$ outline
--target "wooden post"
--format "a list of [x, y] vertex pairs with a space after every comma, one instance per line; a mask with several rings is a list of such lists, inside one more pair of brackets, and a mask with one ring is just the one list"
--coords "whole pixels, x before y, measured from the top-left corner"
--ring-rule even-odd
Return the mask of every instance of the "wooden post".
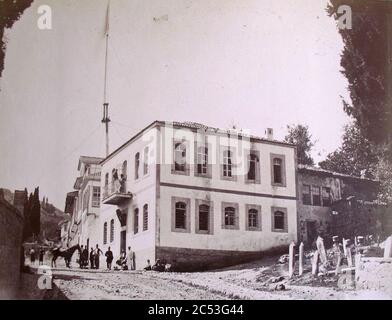
[[349, 247], [347, 247], [347, 262], [349, 267], [352, 267], [353, 265], [351, 250], [351, 248]]
[[347, 256], [346, 241], [344, 238], [343, 238], [342, 241], [344, 255], [346, 258]]
[[385, 242], [384, 254], [384, 258], [388, 258], [392, 257], [392, 236], [389, 236]]
[[291, 242], [289, 246], [289, 278], [291, 278], [292, 277], [294, 272], [295, 256], [294, 251], [295, 243], [293, 242]]
[[301, 276], [303, 273], [303, 265], [304, 251], [303, 253], [304, 249], [303, 250], [304, 246], [303, 242], [302, 241], [299, 247], [299, 275]]
[[318, 273], [318, 258], [319, 254], [317, 250], [314, 253], [314, 255], [312, 259], [312, 275], [317, 275]]

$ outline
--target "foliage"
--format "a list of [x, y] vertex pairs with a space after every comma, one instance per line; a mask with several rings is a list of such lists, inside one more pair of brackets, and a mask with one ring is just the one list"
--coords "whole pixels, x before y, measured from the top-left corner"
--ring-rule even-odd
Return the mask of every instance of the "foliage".
[[297, 145], [297, 160], [299, 164], [314, 165], [314, 161], [311, 156], [310, 153], [314, 145], [311, 139], [311, 135], [309, 132], [309, 128], [305, 125], [300, 124], [296, 125], [287, 126], [288, 133], [285, 137], [283, 141]]

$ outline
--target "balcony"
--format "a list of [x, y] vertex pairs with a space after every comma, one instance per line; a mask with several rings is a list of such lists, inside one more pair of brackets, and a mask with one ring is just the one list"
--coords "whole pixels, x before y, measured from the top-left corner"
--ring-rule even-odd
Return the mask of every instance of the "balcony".
[[103, 191], [103, 197], [102, 202], [103, 204], [118, 205], [128, 200], [132, 200], [132, 193], [126, 190], [126, 180], [122, 183], [119, 182], [121, 181], [115, 181], [108, 185], [104, 186]]

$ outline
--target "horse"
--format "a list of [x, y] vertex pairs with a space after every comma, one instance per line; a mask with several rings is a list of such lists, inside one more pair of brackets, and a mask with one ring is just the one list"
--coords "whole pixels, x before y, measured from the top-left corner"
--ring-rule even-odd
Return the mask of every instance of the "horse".
[[67, 267], [71, 269], [70, 264], [72, 256], [77, 249], [81, 255], [81, 248], [79, 244], [77, 244], [63, 251], [58, 248], [54, 249], [52, 253], [53, 253], [51, 264], [52, 267], [56, 267], [56, 261], [58, 257], [63, 257], [65, 261]]

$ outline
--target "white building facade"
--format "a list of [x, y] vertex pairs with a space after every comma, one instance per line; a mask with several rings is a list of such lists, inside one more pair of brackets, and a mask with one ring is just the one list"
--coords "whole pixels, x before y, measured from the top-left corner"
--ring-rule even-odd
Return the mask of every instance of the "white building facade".
[[158, 258], [172, 264], [173, 270], [200, 270], [232, 264], [260, 257], [264, 253], [287, 248], [288, 243], [297, 240], [297, 217], [296, 150], [294, 145], [252, 136], [230, 130], [222, 130], [193, 123], [172, 123], [156, 121], [140, 132], [102, 161], [101, 189], [102, 193], [99, 220], [99, 230], [94, 232], [100, 245], [104, 251], [110, 246], [116, 257], [130, 246], [135, 253], [136, 269], [144, 268], [147, 258], [153, 263]]

